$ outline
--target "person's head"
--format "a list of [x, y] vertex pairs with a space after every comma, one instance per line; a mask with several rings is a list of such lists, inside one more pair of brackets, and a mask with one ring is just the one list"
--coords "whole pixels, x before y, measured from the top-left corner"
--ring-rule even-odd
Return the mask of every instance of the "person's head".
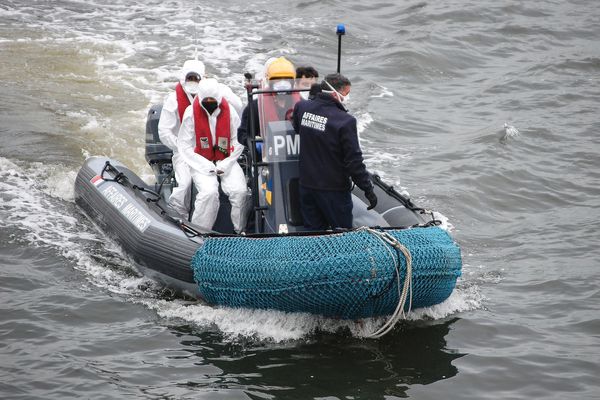
[[180, 82], [185, 91], [189, 94], [193, 96], [198, 93], [198, 87], [199, 83], [204, 76], [205, 72], [205, 66], [201, 61], [197, 60], [187, 60], [184, 64], [180, 73]]
[[198, 91], [198, 99], [202, 107], [210, 114], [212, 114], [220, 104], [222, 100], [222, 96], [218, 83], [215, 79], [208, 78], [200, 81]]
[[[310, 89], [313, 84], [317, 83], [318, 73], [316, 69], [310, 66], [301, 66], [296, 69], [296, 89]], [[309, 92], [304, 91], [299, 94], [305, 99], [311, 98]]]
[[296, 69], [297, 87], [301, 89], [306, 89], [310, 88], [312, 84], [316, 83], [319, 76], [317, 70], [310, 66], [301, 66]]
[[310, 90], [307, 97], [309, 99], [314, 99], [317, 95], [317, 94], [322, 92], [321, 85], [320, 83], [314, 83], [310, 86]]
[[[292, 89], [292, 80], [296, 78], [296, 73], [294, 65], [284, 57], [268, 60], [265, 66], [265, 77], [268, 81], [268, 85], [274, 90], [288, 90]], [[282, 108], [285, 104], [286, 96], [276, 96], [275, 97], [275, 104]]]
[[351, 87], [351, 83], [349, 79], [339, 73], [336, 73], [327, 75], [321, 83], [321, 88], [323, 93], [328, 93], [342, 104], [343, 104], [348, 100]]

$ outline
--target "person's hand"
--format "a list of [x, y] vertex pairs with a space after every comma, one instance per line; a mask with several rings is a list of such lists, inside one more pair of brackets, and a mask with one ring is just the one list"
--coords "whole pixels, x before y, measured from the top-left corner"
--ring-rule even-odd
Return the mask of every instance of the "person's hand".
[[377, 197], [372, 189], [371, 191], [365, 192], [365, 196], [369, 202], [370, 205], [367, 207], [367, 211], [368, 210], [374, 209], [377, 204]]
[[221, 164], [223, 160], [217, 160], [215, 164], [215, 174], [218, 176], [222, 176], [224, 173], [224, 169]]

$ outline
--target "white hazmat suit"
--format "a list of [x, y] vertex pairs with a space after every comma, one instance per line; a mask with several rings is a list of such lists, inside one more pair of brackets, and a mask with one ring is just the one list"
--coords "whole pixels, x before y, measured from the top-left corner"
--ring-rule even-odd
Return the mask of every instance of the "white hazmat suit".
[[[183, 159], [178, 151], [177, 144], [177, 139], [181, 123], [178, 110], [178, 102], [176, 92], [172, 91], [166, 98], [164, 102], [158, 125], [158, 131], [161, 142], [173, 151], [172, 161], [176, 179], [178, 186], [173, 188], [172, 194], [169, 199], [169, 204], [185, 221], [189, 218], [192, 177], [188, 164]], [[193, 73], [197, 74], [203, 79], [205, 75], [205, 66], [200, 60], [187, 60], [184, 64], [180, 72], [179, 82], [182, 86], [191, 104], [198, 90], [194, 83], [190, 86], [186, 85], [186, 78], [188, 74]], [[219, 83], [219, 88], [222, 94], [238, 113], [242, 111], [242, 100], [228, 87]]]
[[[237, 161], [244, 148], [237, 140], [237, 130], [240, 123], [240, 119], [234, 107], [230, 107], [230, 155], [222, 160], [212, 161], [200, 155], [195, 152], [196, 143], [195, 124], [193, 112], [193, 107], [188, 107], [184, 114], [178, 138], [178, 150], [189, 166], [195, 187], [197, 191], [192, 222], [206, 231], [211, 230], [216, 220], [219, 207], [219, 183], [217, 177], [218, 173], [221, 181], [221, 188], [228, 197], [231, 204], [231, 219], [236, 232], [241, 232], [244, 227], [245, 211], [248, 191], [244, 174]], [[221, 111], [218, 107], [211, 115], [202, 104], [202, 100], [210, 97], [216, 99], [220, 106], [223, 97], [218, 82], [213, 79], [203, 79], [200, 83], [199, 91], [197, 96], [200, 103], [200, 112], [206, 113], [212, 138], [212, 143], [216, 143], [216, 125]]]

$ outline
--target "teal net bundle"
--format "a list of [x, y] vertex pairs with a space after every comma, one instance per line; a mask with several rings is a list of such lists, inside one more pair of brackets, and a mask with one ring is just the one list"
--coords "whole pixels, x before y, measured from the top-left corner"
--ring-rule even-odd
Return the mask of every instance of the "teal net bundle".
[[[392, 314], [398, 305], [399, 297], [398, 285], [402, 288], [406, 274], [406, 261], [404, 255], [366, 230], [358, 230], [345, 233], [313, 236], [281, 236], [265, 238], [230, 237], [208, 238], [192, 259], [192, 266], [200, 294], [209, 304], [262, 309], [275, 309], [288, 312], [304, 312], [345, 319], [354, 319]], [[436, 227], [386, 231], [410, 251], [412, 258], [412, 308], [427, 307], [444, 301], [451, 293], [461, 272], [461, 251], [446, 231]], [[400, 273], [400, 282], [397, 277], [395, 263]]]

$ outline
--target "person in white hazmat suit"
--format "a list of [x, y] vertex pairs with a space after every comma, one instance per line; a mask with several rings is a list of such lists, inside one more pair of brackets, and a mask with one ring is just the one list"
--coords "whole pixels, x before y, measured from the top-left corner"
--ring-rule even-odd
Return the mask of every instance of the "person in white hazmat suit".
[[[180, 72], [180, 79], [175, 89], [166, 98], [164, 102], [158, 125], [158, 131], [161, 142], [173, 151], [172, 161], [177, 185], [173, 190], [169, 200], [169, 205], [186, 221], [189, 217], [192, 179], [188, 165], [182, 158], [177, 149], [177, 137], [185, 109], [192, 103], [194, 97], [198, 92], [199, 82], [205, 77], [205, 66], [200, 60], [186, 60]], [[242, 100], [228, 87], [219, 83], [220, 90], [229, 103], [240, 113], [242, 108]]]
[[219, 206], [219, 178], [223, 192], [229, 197], [231, 205], [231, 218], [235, 231], [239, 233], [244, 228], [247, 187], [244, 173], [237, 161], [244, 148], [237, 140], [237, 129], [241, 121], [235, 108], [230, 106], [222, 94], [218, 82], [213, 79], [205, 79], [200, 82], [198, 93], [192, 104], [184, 113], [178, 138], [178, 151], [188, 165], [197, 191], [192, 222], [206, 231], [211, 230], [217, 217]]

